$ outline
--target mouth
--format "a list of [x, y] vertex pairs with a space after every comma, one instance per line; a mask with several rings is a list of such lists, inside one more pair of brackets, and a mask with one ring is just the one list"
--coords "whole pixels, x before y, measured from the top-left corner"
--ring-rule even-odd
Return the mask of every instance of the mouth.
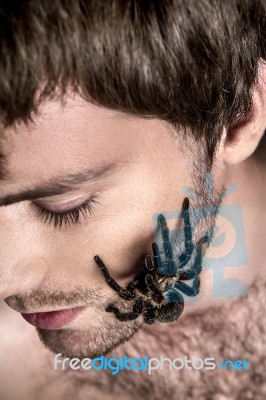
[[55, 311], [44, 312], [32, 313], [21, 313], [22, 316], [27, 322], [36, 327], [49, 330], [59, 329], [64, 327], [68, 324], [81, 312], [87, 308], [85, 305], [81, 307], [77, 307], [63, 310]]

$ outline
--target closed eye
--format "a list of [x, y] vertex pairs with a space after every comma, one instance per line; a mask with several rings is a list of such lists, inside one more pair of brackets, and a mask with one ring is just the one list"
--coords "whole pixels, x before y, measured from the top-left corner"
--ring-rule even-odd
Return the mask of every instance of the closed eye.
[[49, 226], [53, 223], [54, 227], [60, 229], [64, 227], [81, 223], [81, 216], [86, 219], [88, 216], [93, 214], [95, 204], [100, 204], [92, 197], [87, 200], [78, 206], [69, 210], [65, 211], [59, 212], [52, 211], [38, 205], [38, 210], [36, 218]]

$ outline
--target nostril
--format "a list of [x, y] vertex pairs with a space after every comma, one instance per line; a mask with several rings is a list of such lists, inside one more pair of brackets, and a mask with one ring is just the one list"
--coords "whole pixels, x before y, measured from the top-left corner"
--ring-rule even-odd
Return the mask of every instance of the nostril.
[[4, 300], [8, 306], [12, 308], [12, 309], [16, 311], [21, 312], [25, 311], [25, 306], [23, 302], [19, 296], [17, 295], [13, 295], [6, 297]]

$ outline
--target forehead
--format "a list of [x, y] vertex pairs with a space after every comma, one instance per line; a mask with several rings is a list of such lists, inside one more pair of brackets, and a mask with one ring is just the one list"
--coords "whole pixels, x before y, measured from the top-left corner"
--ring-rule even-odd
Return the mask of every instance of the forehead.
[[71, 97], [63, 104], [59, 101], [49, 101], [40, 108], [38, 114], [29, 124], [19, 124], [12, 128], [7, 129], [4, 133], [4, 139], [1, 145], [1, 151], [5, 158], [6, 166], [4, 176], [6, 182], [12, 183], [15, 178], [16, 182], [29, 178], [33, 181], [38, 181], [38, 177], [59, 173], [69, 173], [70, 166], [73, 171], [78, 171], [83, 166], [89, 165], [96, 168], [106, 162], [111, 163], [116, 161], [123, 162], [130, 154], [132, 136], [125, 133], [129, 126], [134, 130], [134, 124], [130, 123], [130, 118], [124, 114], [95, 106], [77, 97]]
[[6, 166], [3, 171], [4, 178], [0, 182], [0, 191], [5, 190], [10, 193], [18, 191], [18, 184], [24, 187], [27, 182], [37, 186], [43, 181], [55, 177], [78, 173], [86, 167], [96, 170], [111, 164], [126, 164], [145, 160], [148, 156], [156, 162], [165, 157], [167, 158], [172, 150], [172, 144], [173, 136], [169, 135], [169, 125], [158, 119], [147, 119], [96, 106], [82, 99], [78, 96], [68, 97], [64, 103], [58, 100], [47, 102], [40, 107], [38, 113], [29, 124], [19, 124], [12, 128], [7, 129], [4, 133], [4, 139], [1, 145], [1, 152], [5, 155]]

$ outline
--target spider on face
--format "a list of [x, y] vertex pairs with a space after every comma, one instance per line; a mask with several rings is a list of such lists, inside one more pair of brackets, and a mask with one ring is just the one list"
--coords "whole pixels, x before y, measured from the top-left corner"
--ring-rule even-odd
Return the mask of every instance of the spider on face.
[[[202, 245], [209, 242], [209, 238], [207, 234], [195, 246], [192, 240], [192, 231], [189, 213], [189, 200], [187, 197], [183, 200], [181, 215], [184, 220], [184, 237], [185, 251], [179, 257], [176, 266], [173, 259], [172, 247], [169, 238], [169, 231], [165, 218], [161, 213], [158, 217], [158, 222], [161, 229], [164, 249], [167, 263], [167, 275], [162, 274], [162, 263], [159, 252], [159, 246], [155, 243], [152, 244], [153, 257], [147, 255], [144, 262], [134, 278], [125, 288], [121, 287], [110, 275], [106, 266], [102, 260], [98, 255], [94, 256], [94, 260], [99, 267], [104, 277], [107, 284], [123, 299], [129, 301], [133, 301], [132, 311], [128, 312], [120, 312], [118, 308], [111, 304], [107, 307], [105, 311], [114, 313], [117, 319], [121, 321], [127, 321], [136, 319], [142, 314], [144, 318], [144, 322], [148, 324], [152, 324], [157, 321], [165, 323], [171, 322], [177, 320], [184, 310], [184, 299], [180, 291], [189, 296], [195, 296], [199, 293], [200, 281], [199, 275], [202, 268]], [[195, 249], [196, 249], [195, 259], [190, 267], [186, 267]], [[183, 281], [193, 280], [192, 287]]]

